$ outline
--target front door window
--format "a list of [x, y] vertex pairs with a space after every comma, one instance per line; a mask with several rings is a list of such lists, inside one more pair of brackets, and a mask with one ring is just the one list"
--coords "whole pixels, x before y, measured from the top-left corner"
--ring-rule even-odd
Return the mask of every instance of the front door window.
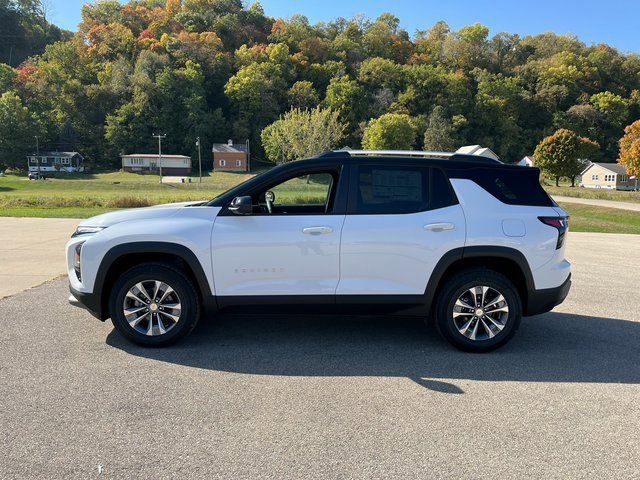
[[258, 196], [259, 212], [270, 214], [321, 214], [330, 213], [332, 189], [334, 183], [333, 174], [324, 172], [304, 175], [289, 179], [263, 191]]

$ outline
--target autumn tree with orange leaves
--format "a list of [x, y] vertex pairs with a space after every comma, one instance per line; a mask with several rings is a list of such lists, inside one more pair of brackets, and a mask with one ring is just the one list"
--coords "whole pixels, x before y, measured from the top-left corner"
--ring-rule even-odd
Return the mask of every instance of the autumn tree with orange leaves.
[[637, 120], [626, 127], [624, 131], [625, 133], [620, 142], [620, 150], [618, 162], [626, 167], [627, 173], [629, 176], [635, 175], [636, 177], [640, 175], [640, 120]]

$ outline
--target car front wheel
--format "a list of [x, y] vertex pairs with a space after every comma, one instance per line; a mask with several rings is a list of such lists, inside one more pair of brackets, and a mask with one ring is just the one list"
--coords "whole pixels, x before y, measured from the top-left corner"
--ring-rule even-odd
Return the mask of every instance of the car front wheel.
[[199, 316], [199, 301], [194, 285], [182, 271], [165, 264], [143, 264], [128, 270], [116, 281], [112, 289], [110, 299], [110, 310], [112, 321], [116, 329], [124, 336], [135, 343], [145, 346], [164, 346], [174, 343], [189, 334], [197, 323]]
[[512, 338], [520, 323], [522, 312], [520, 296], [515, 286], [503, 275], [487, 269], [473, 269], [454, 276], [448, 280], [440, 291], [436, 307], [436, 324], [441, 334], [452, 344], [462, 350], [474, 352], [487, 352], [502, 346]]

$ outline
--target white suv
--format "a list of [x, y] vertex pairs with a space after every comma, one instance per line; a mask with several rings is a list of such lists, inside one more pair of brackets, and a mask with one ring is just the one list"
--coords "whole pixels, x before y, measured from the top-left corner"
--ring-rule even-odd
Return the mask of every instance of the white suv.
[[363, 313], [417, 315], [433, 320], [444, 337], [456, 347], [471, 351], [489, 351], [507, 342], [517, 330], [521, 317], [546, 312], [564, 300], [570, 287], [570, 265], [564, 257], [568, 216], [539, 186], [539, 169], [506, 165], [485, 157], [433, 152], [328, 152], [313, 158], [278, 166], [237, 186], [208, 202], [174, 204], [108, 213], [82, 221], [66, 247], [72, 304], [84, 307], [102, 321], [110, 317], [118, 331], [139, 345], [168, 345], [192, 332], [203, 310], [212, 312], [235, 309]]

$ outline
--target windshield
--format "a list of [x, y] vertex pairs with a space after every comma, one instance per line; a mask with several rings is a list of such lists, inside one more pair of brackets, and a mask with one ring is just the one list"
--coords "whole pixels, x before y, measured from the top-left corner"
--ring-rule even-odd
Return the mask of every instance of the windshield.
[[232, 192], [244, 186], [248, 183], [252, 181], [261, 174], [257, 174], [243, 181], [231, 188], [219, 194], [204, 204], [206, 206], [216, 206], [216, 202], [224, 196], [226, 196]]
[[205, 204], [207, 206], [224, 206], [240, 194], [250, 188], [252, 183], [258, 183], [263, 181], [265, 175], [277, 175], [287, 164], [282, 164], [257, 174], [222, 193], [221, 193]]

